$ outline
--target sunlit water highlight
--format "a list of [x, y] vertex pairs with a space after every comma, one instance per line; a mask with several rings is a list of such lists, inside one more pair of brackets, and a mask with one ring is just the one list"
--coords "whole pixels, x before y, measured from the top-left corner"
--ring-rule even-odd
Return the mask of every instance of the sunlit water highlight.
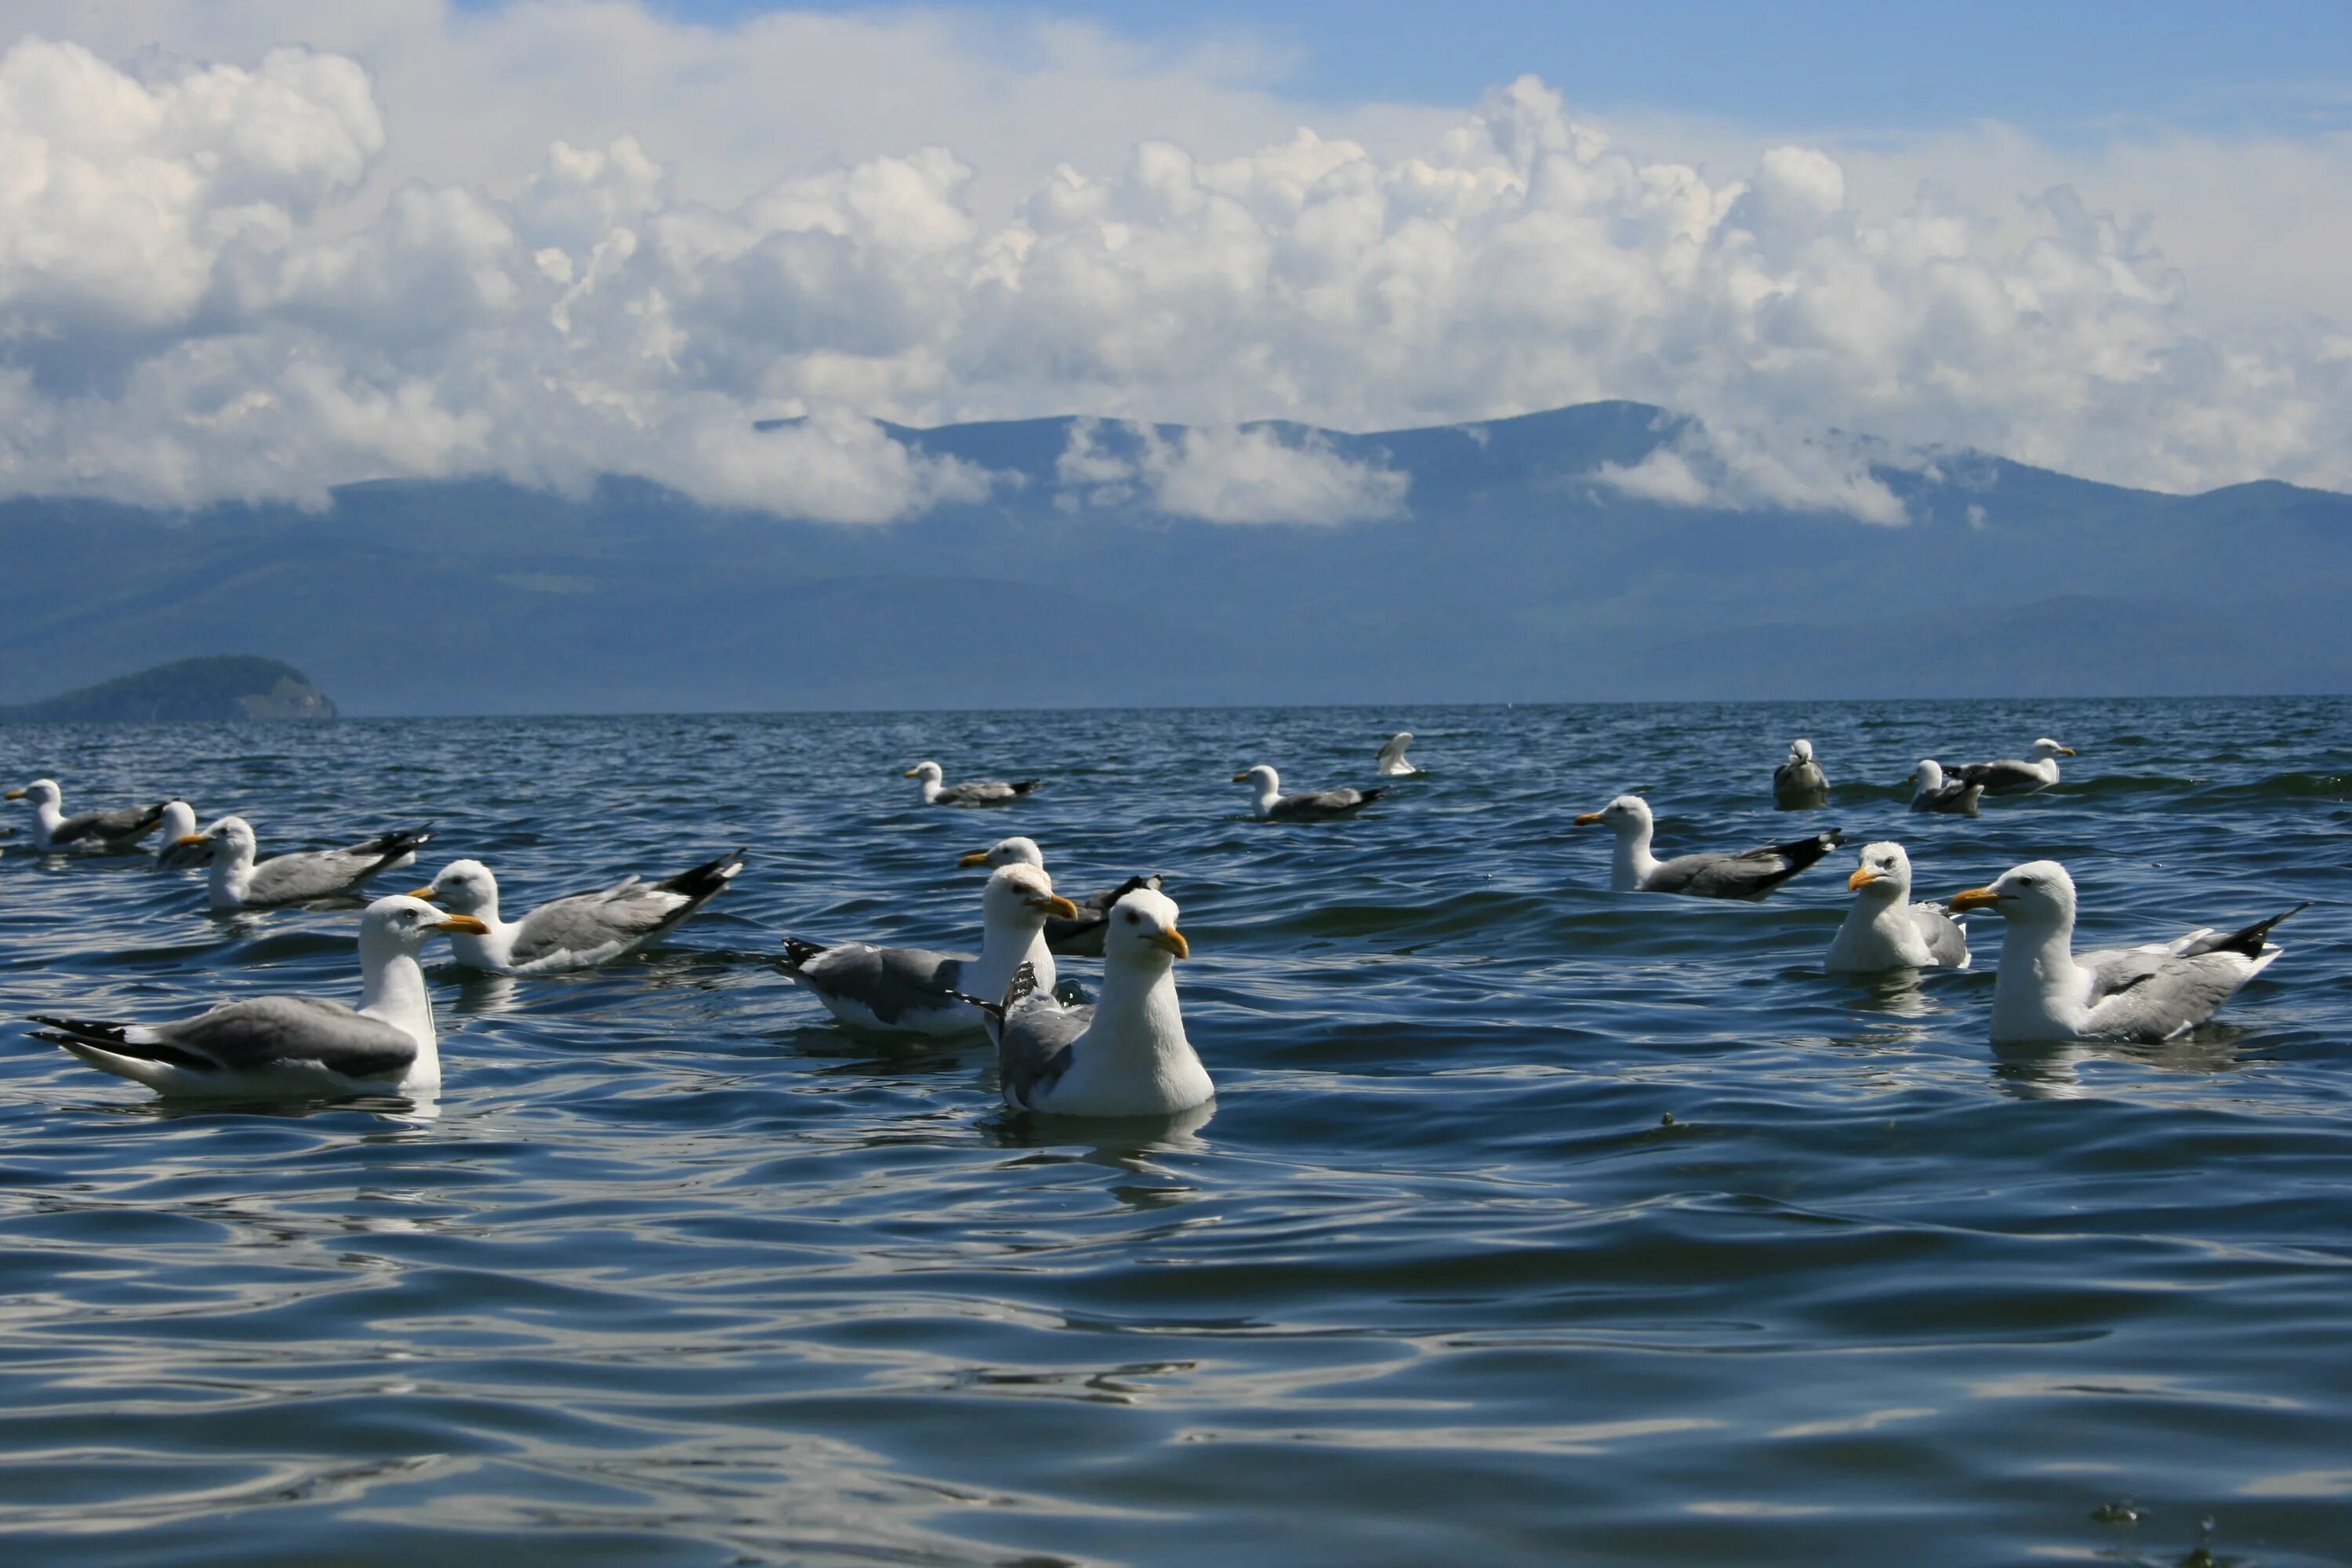
[[[1998, 1563], [2081, 1560], [2339, 1563], [2352, 1548], [2352, 921], [2347, 917], [2352, 702], [2268, 701], [830, 716], [5, 730], [4, 772], [64, 779], [70, 809], [184, 790], [205, 816], [238, 808], [280, 847], [437, 819], [425, 868], [472, 853], [499, 870], [511, 905], [750, 846], [738, 888], [655, 956], [589, 976], [504, 983], [435, 969], [448, 1082], [436, 1106], [170, 1110], [24, 1036], [25, 1012], [166, 1016], [230, 994], [354, 991], [351, 910], [212, 917], [193, 877], [0, 856], [0, 1520], [11, 1562], [54, 1563]], [[1042, 840], [1066, 891], [1164, 870], [1197, 955], [1179, 972], [1191, 1030], [1221, 1088], [1213, 1113], [1177, 1127], [1060, 1126], [1004, 1112], [983, 1047], [884, 1047], [845, 1034], [770, 968], [778, 932], [961, 944], [981, 886], [955, 858], [1013, 830]], [[1853, 847], [1888, 835], [1907, 843], [1924, 892], [1947, 894], [2040, 855], [2074, 868], [2092, 941], [2154, 935], [2318, 900], [2279, 933], [2288, 953], [2209, 1030], [2164, 1047], [1991, 1050], [1985, 1037], [1998, 931], [1977, 924], [1978, 969], [1907, 987], [1823, 976]], [[1628, 785], [1650, 787], [1664, 849], [1738, 847], [1842, 824], [1850, 850], [1757, 908], [1609, 895], [1605, 837], [1570, 819]], [[2046, 732], [2081, 749], [2061, 791], [1959, 819], [1909, 816], [1896, 784], [1916, 758], [2011, 754]], [[1231, 773], [1267, 760], [1296, 787], [1368, 783], [1378, 742], [1406, 726], [1427, 773], [1342, 826], [1254, 825]], [[1045, 775], [1040, 794], [1003, 812], [920, 811], [898, 770], [933, 756], [955, 777]], [[1836, 788], [1825, 813], [1772, 813], [1768, 775], [1795, 734], [1811, 736]]]

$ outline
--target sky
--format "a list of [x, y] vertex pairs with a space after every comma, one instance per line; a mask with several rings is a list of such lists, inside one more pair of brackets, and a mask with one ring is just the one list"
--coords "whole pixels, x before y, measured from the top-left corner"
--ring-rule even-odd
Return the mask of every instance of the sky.
[[1477, 419], [1622, 396], [1697, 416], [1700, 432], [1651, 471], [1602, 477], [1659, 498], [1735, 506], [1816, 505], [1877, 525], [1906, 521], [1867, 467], [1971, 447], [2115, 482], [2186, 492], [2265, 476], [2352, 489], [2352, 5], [775, 5], [747, 0], [16, 0], [0, 16], [0, 494], [77, 494], [173, 508], [238, 498], [322, 504], [333, 485], [371, 478], [489, 474], [572, 491], [606, 471], [637, 474], [716, 503], [865, 524], [986, 492], [986, 478], [902, 450], [875, 425], [1071, 413], [1203, 426], [1162, 493], [1316, 497], [1219, 521], [1328, 522], [1402, 504], [1377, 479], [1232, 429], [1270, 416], [1360, 431]]

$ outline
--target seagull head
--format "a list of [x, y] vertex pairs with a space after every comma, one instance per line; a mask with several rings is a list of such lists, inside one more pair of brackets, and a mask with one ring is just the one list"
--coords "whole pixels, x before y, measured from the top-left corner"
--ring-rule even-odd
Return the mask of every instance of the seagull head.
[[2037, 761], [2049, 761], [2060, 756], [2073, 757], [2077, 754], [2074, 749], [2062, 744], [2052, 739], [2045, 737], [2036, 741], [2033, 747]]
[[1040, 868], [1016, 863], [999, 868], [992, 876], [983, 895], [982, 916], [984, 925], [1040, 930], [1048, 917], [1076, 918], [1079, 912], [1075, 903], [1054, 893], [1050, 877]]
[[1105, 931], [1105, 964], [1127, 964], [1165, 969], [1175, 960], [1190, 957], [1189, 942], [1178, 928], [1179, 908], [1175, 902], [1155, 889], [1140, 889], [1123, 896], [1109, 912]]
[[455, 912], [475, 917], [498, 909], [498, 886], [493, 872], [479, 860], [461, 859], [444, 868], [430, 883], [405, 895], [410, 899], [439, 904]]
[[984, 850], [970, 852], [961, 858], [959, 865], [965, 868], [986, 867], [997, 868], [1016, 865], [1043, 868], [1045, 863], [1041, 849], [1032, 838], [1016, 836], [1001, 839]]
[[1259, 764], [1233, 775], [1232, 783], [1251, 784], [1261, 794], [1279, 793], [1278, 773], [1273, 766]]
[[61, 805], [62, 793], [59, 785], [53, 780], [43, 778], [14, 790], [7, 791], [4, 798], [10, 800], [26, 800], [37, 809], [45, 805], [53, 806]]
[[2071, 924], [2076, 908], [2076, 892], [2068, 872], [2058, 862], [2042, 860], [2014, 867], [1988, 886], [1965, 890], [1951, 900], [1949, 907], [1956, 914], [1988, 909], [2011, 922], [2036, 926]]
[[1653, 825], [1653, 815], [1645, 801], [1639, 796], [1628, 794], [1615, 797], [1599, 811], [1581, 814], [1574, 819], [1577, 826], [1605, 825], [1621, 836], [1647, 831]]
[[943, 772], [939, 764], [931, 761], [924, 761], [905, 771], [902, 777], [920, 779], [929, 783], [940, 783], [943, 778]]
[[362, 914], [360, 941], [362, 952], [379, 954], [394, 952], [414, 954], [433, 936], [448, 933], [487, 934], [488, 926], [469, 914], [448, 914], [413, 896], [398, 895], [375, 900]]
[[1813, 747], [1810, 740], [1801, 738], [1792, 741], [1790, 750], [1790, 762], [1801, 763], [1811, 761], [1813, 756]]
[[1859, 865], [1849, 879], [1848, 887], [1866, 899], [1885, 902], [1907, 902], [1911, 889], [1912, 873], [1906, 853], [1901, 845], [1888, 840], [1865, 845], [1860, 852]]
[[176, 841], [176, 847], [210, 856], [225, 849], [232, 860], [241, 858], [250, 859], [257, 849], [257, 840], [250, 825], [240, 816], [230, 816], [218, 819], [200, 832], [184, 836]]
[[1939, 763], [1931, 759], [1921, 759], [1906, 782], [1913, 784], [1922, 790], [1933, 791], [1940, 788], [1944, 783], [1944, 773]]

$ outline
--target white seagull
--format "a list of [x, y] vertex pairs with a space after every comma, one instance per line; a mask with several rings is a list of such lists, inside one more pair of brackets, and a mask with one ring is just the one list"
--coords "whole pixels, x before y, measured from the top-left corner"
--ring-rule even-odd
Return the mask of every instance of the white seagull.
[[1418, 774], [1424, 772], [1410, 762], [1405, 753], [1414, 739], [1413, 732], [1407, 731], [1395, 733], [1381, 748], [1376, 758], [1376, 772], [1381, 776], [1403, 776]]
[[35, 1037], [55, 1042], [92, 1066], [169, 1095], [244, 1099], [322, 1098], [360, 1094], [424, 1095], [436, 1089], [441, 1079], [436, 1035], [427, 987], [416, 954], [426, 940], [438, 933], [480, 932], [481, 923], [463, 915], [446, 915], [415, 899], [394, 897], [375, 900], [362, 915], [358, 942], [362, 997], [357, 1010], [339, 1002], [299, 996], [268, 996], [226, 1003], [192, 1017], [159, 1025], [137, 1025], [36, 1016]]
[[1954, 910], [1992, 910], [2008, 922], [1997, 973], [1990, 1035], [1995, 1044], [2097, 1039], [2156, 1042], [2174, 1037], [2206, 1021], [2239, 989], [2271, 964], [2283, 950], [2265, 942], [2272, 928], [2309, 905], [2305, 903], [2226, 935], [2208, 927], [2162, 943], [2076, 953], [2070, 948], [2077, 905], [2075, 889], [2063, 866], [2045, 859], [2015, 867], [1988, 886], [1961, 892], [1950, 901]]
[[1251, 784], [1255, 793], [1255, 810], [1261, 819], [1272, 821], [1301, 821], [1331, 820], [1354, 815], [1385, 793], [1384, 788], [1363, 791], [1349, 788], [1286, 795], [1281, 793], [1278, 773], [1272, 766], [1260, 764], [1233, 775], [1232, 783]]
[[936, 762], [925, 761], [908, 770], [901, 776], [919, 779], [924, 804], [958, 807], [971, 807], [1001, 805], [1031, 793], [1042, 781], [1034, 778], [1016, 782], [966, 782], [942, 787], [943, 771]]
[[[1074, 901], [1078, 911], [1075, 917], [1049, 916], [1044, 925], [1047, 950], [1059, 956], [1102, 957], [1103, 932], [1109, 909], [1126, 894], [1139, 889], [1160, 889], [1163, 878], [1154, 875], [1132, 877], [1118, 887]], [[1044, 869], [1043, 851], [1031, 837], [1017, 836], [1001, 839], [985, 850], [968, 853], [958, 861], [962, 868], [985, 867], [995, 868], [1020, 863]]]
[[1873, 973], [1901, 968], [1969, 968], [1971, 959], [1963, 930], [1939, 905], [1911, 902], [1912, 873], [1907, 856], [1900, 843], [1876, 842], [1864, 846], [1847, 886], [1856, 893], [1846, 918], [1830, 945], [1824, 966], [1831, 973]]
[[1612, 890], [1671, 893], [1730, 900], [1759, 900], [1784, 881], [1819, 861], [1843, 840], [1842, 829], [1833, 828], [1808, 838], [1733, 853], [1696, 853], [1659, 861], [1651, 851], [1654, 820], [1650, 806], [1638, 795], [1617, 796], [1600, 811], [1577, 816], [1577, 826], [1604, 825], [1615, 833]]
[[61, 788], [54, 780], [44, 778], [0, 795], [6, 800], [27, 800], [34, 807], [35, 816], [31, 846], [36, 852], [117, 852], [130, 849], [160, 824], [170, 802], [85, 814], [68, 818], [63, 814]]
[[197, 834], [197, 820], [193, 806], [184, 801], [177, 799], [165, 803], [154, 855], [155, 868], [160, 870], [193, 868], [205, 865], [205, 850], [189, 846], [187, 840]]
[[1784, 811], [1818, 808], [1828, 805], [1828, 784], [1823, 772], [1815, 760], [1812, 744], [1808, 738], [1792, 741], [1787, 759], [1775, 769], [1772, 779], [1776, 808]]
[[1128, 895], [1113, 909], [1104, 948], [1104, 974], [1098, 1001], [1068, 1008], [1055, 1002], [1024, 966], [998, 1002], [976, 1001], [997, 1040], [1003, 1095], [1008, 1106], [1027, 1111], [1101, 1118], [1171, 1116], [1195, 1109], [1213, 1100], [1215, 1089], [1186, 1035], [1172, 974], [1173, 963], [1190, 956], [1189, 943], [1178, 928], [1179, 906], [1160, 893], [1143, 889]]
[[479, 860], [463, 859], [443, 868], [428, 885], [409, 895], [478, 919], [481, 933], [453, 935], [452, 946], [459, 964], [494, 973], [541, 974], [591, 968], [643, 950], [672, 931], [728, 886], [745, 863], [740, 849], [651, 884], [633, 875], [605, 889], [562, 897], [541, 905], [513, 922], [500, 919], [497, 879]]
[[826, 946], [785, 936], [782, 973], [813, 994], [840, 1022], [868, 1031], [937, 1036], [961, 1033], [981, 1027], [982, 1017], [959, 994], [1000, 994], [1024, 963], [1033, 965], [1040, 984], [1050, 991], [1057, 973], [1043, 933], [1049, 916], [1076, 917], [1076, 906], [1053, 892], [1050, 879], [1041, 868], [1013, 863], [993, 872], [982, 895], [982, 945], [976, 958], [934, 951], [852, 943]]
[[383, 872], [414, 864], [415, 850], [431, 837], [431, 828], [385, 834], [343, 849], [291, 852], [257, 861], [257, 842], [251, 826], [240, 816], [223, 816], [200, 834], [186, 836], [178, 843], [209, 856], [209, 905], [215, 910], [269, 907], [354, 893], [367, 880]]
[[1933, 759], [1921, 759], [1907, 781], [1916, 786], [1909, 808], [1914, 812], [1976, 816], [1986, 786], [1979, 782], [1948, 781], [1940, 764]]
[[2075, 750], [2045, 737], [2035, 741], [2033, 760], [2004, 759], [1988, 763], [1964, 764], [1951, 770], [1951, 777], [1958, 783], [1981, 784], [1986, 793], [1996, 796], [2035, 793], [2052, 787], [2059, 782], [2058, 756], [2075, 757]]

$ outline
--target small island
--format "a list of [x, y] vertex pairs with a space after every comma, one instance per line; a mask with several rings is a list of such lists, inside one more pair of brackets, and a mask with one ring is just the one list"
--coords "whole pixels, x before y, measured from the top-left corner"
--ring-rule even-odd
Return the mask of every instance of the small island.
[[105, 721], [220, 721], [334, 719], [338, 712], [332, 700], [299, 670], [281, 661], [257, 657], [222, 656], [178, 661], [30, 703], [0, 708], [0, 723]]

